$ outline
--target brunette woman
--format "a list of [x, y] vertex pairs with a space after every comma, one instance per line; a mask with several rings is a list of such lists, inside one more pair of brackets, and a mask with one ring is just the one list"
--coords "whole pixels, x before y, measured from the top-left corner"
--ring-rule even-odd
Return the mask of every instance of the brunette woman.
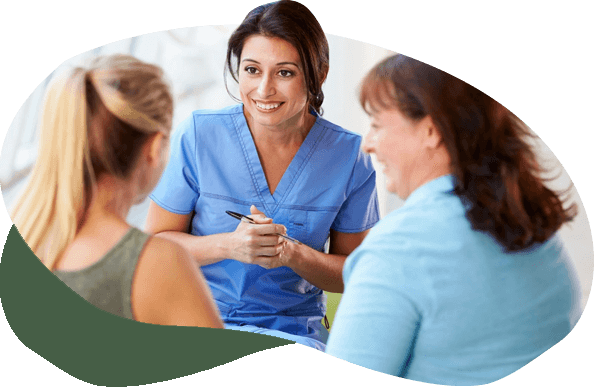
[[[367, 232], [379, 219], [374, 171], [369, 157], [360, 151], [361, 137], [327, 121], [320, 116], [324, 95], [321, 87], [328, 73], [329, 53], [327, 40], [317, 20], [305, 6], [293, 1], [280, 1], [258, 7], [250, 12], [229, 39], [226, 68], [239, 84], [241, 104], [218, 110], [196, 110], [176, 131], [172, 145], [172, 158], [157, 188], [150, 196], [153, 201], [149, 210], [147, 229], [181, 243], [199, 264], [210, 286], [227, 328], [276, 335], [323, 350], [328, 332], [322, 324], [326, 309], [324, 291], [342, 292], [342, 266], [347, 254], [360, 244]], [[241, 222], [229, 216], [226, 210], [250, 216], [256, 224]], [[278, 234], [291, 236], [301, 243], [288, 241]]]
[[405, 200], [404, 205], [381, 220], [361, 245], [346, 261], [344, 271], [345, 290], [335, 318], [326, 353], [371, 369], [422, 382], [451, 385], [477, 385], [493, 382], [519, 369], [564, 338], [575, 324], [580, 314], [579, 288], [573, 267], [557, 231], [575, 215], [573, 206], [565, 207], [562, 199], [545, 185], [537, 159], [527, 140], [531, 135], [528, 128], [509, 111], [484, 93], [447, 73], [403, 55], [396, 55], [381, 62], [363, 80], [360, 98], [362, 105], [371, 117], [371, 128], [362, 148], [373, 154], [384, 167], [388, 189]]

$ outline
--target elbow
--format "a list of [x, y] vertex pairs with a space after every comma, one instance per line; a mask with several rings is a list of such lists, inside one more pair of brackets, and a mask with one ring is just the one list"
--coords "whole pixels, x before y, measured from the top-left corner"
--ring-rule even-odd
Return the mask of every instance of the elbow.
[[332, 293], [337, 293], [342, 294], [344, 291], [344, 284], [341, 278], [340, 280], [330, 282], [328, 283], [321, 284], [320, 289], [327, 292]]

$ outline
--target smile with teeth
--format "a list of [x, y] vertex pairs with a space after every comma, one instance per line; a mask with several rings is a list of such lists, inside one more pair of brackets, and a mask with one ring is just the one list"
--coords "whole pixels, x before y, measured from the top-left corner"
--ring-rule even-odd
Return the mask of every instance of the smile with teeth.
[[272, 110], [278, 108], [283, 103], [267, 103], [267, 104], [255, 101], [254, 101], [257, 107], [264, 110]]

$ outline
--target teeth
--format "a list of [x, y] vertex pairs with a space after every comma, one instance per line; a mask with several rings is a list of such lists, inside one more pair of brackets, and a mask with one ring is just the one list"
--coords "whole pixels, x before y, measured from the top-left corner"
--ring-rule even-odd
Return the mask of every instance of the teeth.
[[269, 110], [274, 109], [280, 106], [280, 103], [274, 104], [264, 104], [257, 102], [256, 101], [256, 105], [260, 108], [262, 109]]

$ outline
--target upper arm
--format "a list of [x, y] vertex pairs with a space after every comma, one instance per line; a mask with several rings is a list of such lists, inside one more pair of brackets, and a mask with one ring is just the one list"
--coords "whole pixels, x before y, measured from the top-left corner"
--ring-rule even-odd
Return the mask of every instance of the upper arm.
[[364, 231], [356, 233], [345, 233], [337, 231], [330, 229], [330, 238], [329, 253], [332, 254], [349, 255], [359, 246], [366, 236], [368, 234], [369, 230]]
[[376, 174], [369, 155], [362, 153], [360, 150], [351, 175], [346, 194], [346, 198], [342, 204], [330, 229], [345, 233], [359, 233], [369, 229], [379, 221], [380, 216], [376, 185]]
[[401, 375], [412, 353], [412, 348], [420, 322], [420, 314], [415, 301], [406, 291], [406, 287], [399, 283], [399, 273], [385, 256], [372, 255], [368, 252], [361, 254], [359, 250], [354, 257], [357, 262], [353, 267], [352, 255], [345, 266], [345, 289], [334, 320], [326, 351], [329, 354], [367, 368], [394, 375]]
[[134, 317], [138, 321], [155, 324], [166, 325], [193, 326], [224, 328], [216, 306], [209, 288], [201, 272], [196, 264], [192, 262], [186, 250], [176, 243], [157, 237], [151, 237], [140, 257], [133, 277], [131, 298]]
[[149, 206], [147, 217], [145, 224], [145, 232], [151, 234], [155, 234], [166, 231], [178, 231], [187, 233], [190, 232], [190, 225], [193, 214], [177, 214], [164, 209], [151, 200]]
[[200, 195], [199, 176], [196, 149], [196, 134], [193, 116], [191, 116], [178, 126], [172, 135], [169, 160], [167, 165], [161, 176], [159, 181], [149, 197], [155, 203], [163, 209], [173, 214], [178, 214], [182, 215], [191, 214]]

